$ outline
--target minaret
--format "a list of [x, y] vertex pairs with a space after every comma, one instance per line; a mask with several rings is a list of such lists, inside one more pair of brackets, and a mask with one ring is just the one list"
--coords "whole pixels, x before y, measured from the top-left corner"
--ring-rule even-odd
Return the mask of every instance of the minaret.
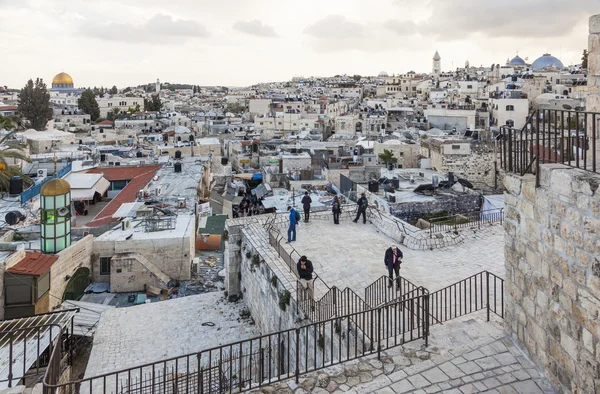
[[161, 85], [159, 79], [157, 78], [155, 90], [156, 93], [159, 93], [160, 91]]
[[465, 69], [469, 70], [468, 69], [470, 68], [470, 64], [468, 60], [465, 62]]
[[436, 75], [434, 76], [439, 76], [441, 73], [441, 58], [437, 50], [436, 51], [434, 55], [433, 60], [432, 74]]

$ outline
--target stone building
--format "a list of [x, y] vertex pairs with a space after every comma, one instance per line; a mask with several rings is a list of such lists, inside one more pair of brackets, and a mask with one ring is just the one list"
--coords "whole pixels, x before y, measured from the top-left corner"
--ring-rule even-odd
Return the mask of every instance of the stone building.
[[373, 152], [377, 155], [384, 153], [384, 149], [390, 151], [398, 161], [394, 164], [398, 168], [418, 168], [418, 160], [420, 153], [420, 145], [416, 144], [411, 144], [395, 139], [393, 139], [382, 142], [384, 143], [375, 142]]

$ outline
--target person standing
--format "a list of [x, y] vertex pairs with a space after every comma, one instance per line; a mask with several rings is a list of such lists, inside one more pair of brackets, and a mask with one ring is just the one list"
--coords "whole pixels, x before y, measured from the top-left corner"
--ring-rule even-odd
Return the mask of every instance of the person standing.
[[385, 253], [384, 262], [388, 270], [389, 280], [388, 287], [391, 288], [393, 284], [394, 276], [394, 271], [396, 275], [397, 291], [401, 290], [400, 289], [400, 277], [399, 272], [402, 261], [403, 255], [402, 251], [395, 245], [393, 245], [387, 249]]
[[366, 210], [368, 206], [368, 201], [365, 194], [364, 191], [361, 195], [361, 197], [357, 202], [358, 207], [357, 211], [357, 215], [355, 219], [354, 220], [355, 223], [357, 223], [361, 215], [363, 216], [363, 224], [366, 224]]
[[339, 219], [341, 211], [341, 204], [339, 199], [337, 195], [333, 198], [332, 209], [334, 224], [339, 224]]
[[302, 284], [303, 288], [308, 290], [309, 293], [312, 297], [313, 291], [313, 280], [312, 282], [313, 265], [311, 261], [306, 258], [303, 254], [297, 263], [297, 269], [299, 277], [300, 283]]
[[287, 243], [293, 242], [296, 241], [296, 226], [299, 220], [300, 215], [295, 209], [290, 206], [289, 205], [287, 209], [290, 213], [289, 218], [288, 239]]
[[312, 201], [311, 197], [309, 196], [308, 191], [305, 191], [304, 195], [301, 201], [303, 205], [304, 213], [304, 222], [308, 224], [310, 212], [310, 208]]

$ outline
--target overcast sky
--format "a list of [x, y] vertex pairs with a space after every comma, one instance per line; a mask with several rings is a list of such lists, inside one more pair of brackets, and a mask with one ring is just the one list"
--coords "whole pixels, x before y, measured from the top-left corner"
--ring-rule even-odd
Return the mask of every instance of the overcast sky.
[[381, 71], [394, 73], [431, 71], [431, 58], [437, 48], [442, 58], [442, 70], [463, 66], [467, 59], [473, 65], [502, 64], [517, 53], [531, 62], [546, 51], [558, 57], [567, 65], [580, 62], [581, 53], [587, 46], [588, 17], [600, 11], [600, 0], [423, 0], [419, 2], [404, 0], [301, 0], [0, 0], [0, 84], [19, 89], [30, 78], [41, 77], [49, 84], [56, 73], [64, 70], [72, 76], [77, 87], [90, 86], [135, 85], [156, 80], [203, 85], [246, 86], [257, 82], [288, 80], [295, 76], [329, 76], [337, 74], [375, 75]]

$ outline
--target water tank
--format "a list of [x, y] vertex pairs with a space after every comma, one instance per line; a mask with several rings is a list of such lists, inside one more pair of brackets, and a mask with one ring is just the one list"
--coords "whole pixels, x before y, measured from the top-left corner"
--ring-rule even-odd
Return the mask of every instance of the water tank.
[[388, 170], [391, 171], [394, 169], [394, 163], [390, 163], [392, 162], [388, 163]]
[[368, 185], [368, 188], [369, 192], [373, 193], [377, 193], [379, 190], [379, 183], [376, 181], [370, 181]]
[[221, 157], [221, 164], [223, 165], [227, 165], [228, 163], [228, 158], [226, 157]]
[[174, 164], [174, 172], [176, 173], [180, 173], [182, 170], [182, 164], [179, 162], [178, 162]]
[[101, 154], [100, 156], [100, 160], [101, 162], [105, 162], [106, 160], [106, 154]]
[[5, 222], [9, 225], [14, 225], [24, 220], [25, 219], [25, 215], [19, 211], [17, 210], [16, 210], [8, 212], [5, 216]]
[[398, 189], [400, 184], [400, 180], [396, 178], [394, 178], [390, 180], [391, 182], [391, 184], [394, 189]]
[[136, 157], [139, 158], [143, 157], [143, 153], [140, 151], [139, 150], [136, 154]]
[[176, 151], [175, 152], [175, 159], [181, 159], [182, 157], [182, 152], [178, 150]]
[[9, 194], [12, 195], [18, 195], [22, 193], [23, 191], [23, 179], [19, 176], [14, 176], [10, 179], [9, 184]]

